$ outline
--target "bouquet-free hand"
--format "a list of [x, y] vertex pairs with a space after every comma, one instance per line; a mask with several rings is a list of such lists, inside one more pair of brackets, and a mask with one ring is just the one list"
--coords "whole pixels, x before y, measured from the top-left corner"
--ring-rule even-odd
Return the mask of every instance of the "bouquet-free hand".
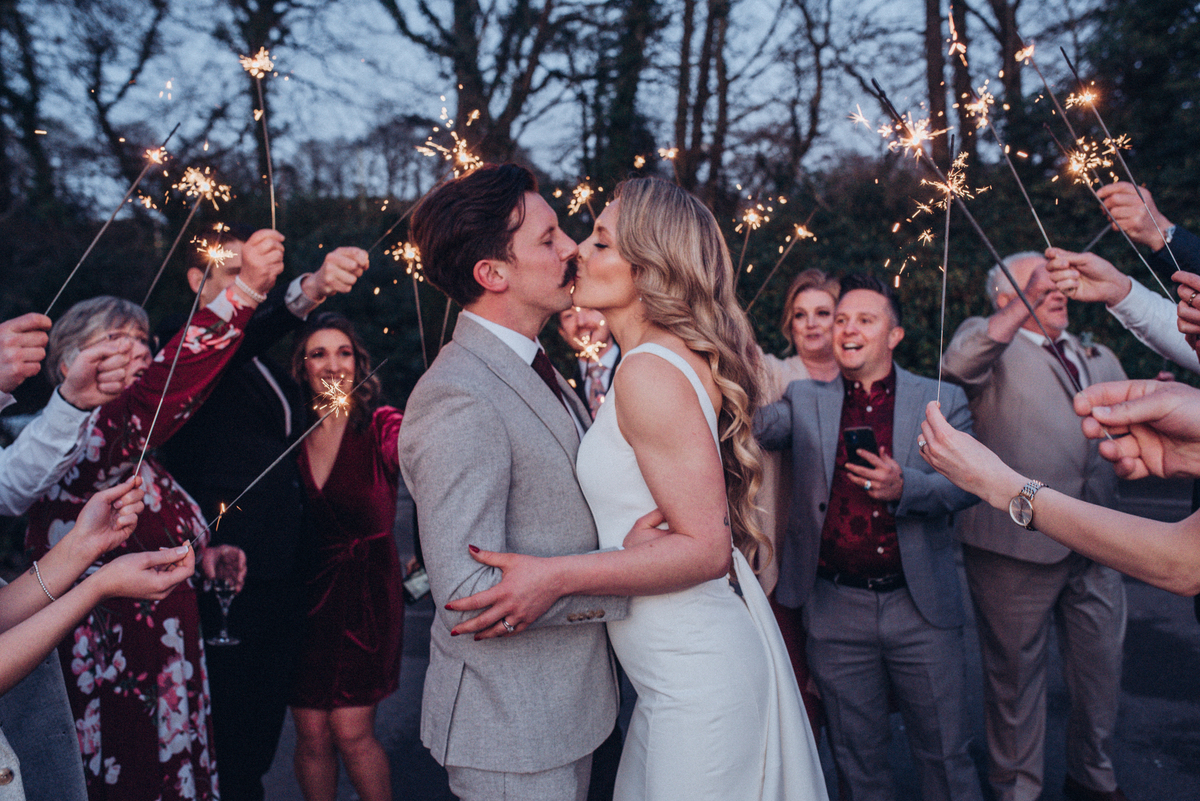
[[1080, 392], [1074, 399], [1075, 412], [1083, 418], [1082, 427], [1086, 436], [1096, 439], [1104, 438], [1106, 429], [1115, 439], [1102, 441], [1099, 446], [1101, 455], [1113, 463], [1116, 471], [1123, 478], [1135, 479], [1151, 475], [1162, 477], [1200, 476], [1200, 391], [1183, 384], [1150, 380], [1132, 380], [1095, 384]]

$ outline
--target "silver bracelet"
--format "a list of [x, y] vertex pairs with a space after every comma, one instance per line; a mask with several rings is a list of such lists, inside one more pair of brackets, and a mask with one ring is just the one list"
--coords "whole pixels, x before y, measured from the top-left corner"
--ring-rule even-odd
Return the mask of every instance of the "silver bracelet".
[[240, 276], [236, 276], [234, 281], [235, 285], [249, 297], [257, 303], [261, 303], [265, 301], [267, 296], [264, 294], [258, 292], [250, 287], [242, 280]]
[[37, 580], [46, 596], [48, 597], [51, 602], [56, 601], [56, 599], [50, 592], [46, 586], [40, 574], [40, 570], [35, 559], [32, 564], [33, 570], [37, 579]]

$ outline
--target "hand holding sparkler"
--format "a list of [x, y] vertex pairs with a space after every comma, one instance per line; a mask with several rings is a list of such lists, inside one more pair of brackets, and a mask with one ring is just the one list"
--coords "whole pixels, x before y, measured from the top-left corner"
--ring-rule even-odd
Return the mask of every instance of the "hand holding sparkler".
[[269, 293], [284, 268], [284, 235], [272, 229], [260, 229], [252, 234], [242, 246], [242, 269], [233, 287], [246, 305], [257, 306], [263, 296]]
[[46, 354], [48, 335], [52, 322], [48, 316], [35, 313], [28, 313], [19, 317], [0, 323], [0, 392], [10, 394], [26, 379], [37, 373]]
[[301, 289], [312, 300], [320, 302], [336, 294], [348, 293], [353, 287], [358, 279], [369, 266], [369, 256], [366, 250], [356, 247], [339, 247], [328, 254], [319, 269], [302, 280]]
[[[1036, 312], [1052, 294], [1058, 292], [1058, 287], [1044, 264], [1039, 264], [1031, 273], [1026, 283], [1020, 289], [1033, 311], [1026, 305], [1012, 302], [1015, 290], [1001, 293], [999, 297], [1005, 301], [999, 310], [988, 317], [988, 336], [996, 342], [1011, 342], [1020, 328], [1032, 317], [1038, 319]], [[1042, 331], [1049, 341], [1055, 338]]]
[[1194, 388], [1178, 383], [1153, 380], [1131, 380], [1094, 384], [1075, 396], [1074, 409], [1083, 419], [1082, 428], [1085, 435], [1094, 439], [1102, 438], [1104, 429], [1129, 435], [1099, 444], [1100, 454], [1113, 463], [1117, 474], [1123, 478], [1134, 479], [1152, 475], [1161, 477], [1200, 476], [1200, 393]]
[[1155, 253], [1166, 245], [1163, 235], [1174, 224], [1158, 211], [1150, 192], [1144, 188], [1139, 188], [1128, 182], [1119, 182], [1099, 187], [1097, 194], [1112, 217], [1114, 228], [1124, 230], [1134, 241], [1149, 246]]
[[1171, 276], [1171, 280], [1178, 285], [1177, 290], [1179, 301], [1177, 305], [1177, 329], [1186, 335], [1189, 345], [1195, 349], [1197, 345], [1197, 339], [1200, 335], [1200, 302], [1200, 275], [1180, 270]]
[[1047, 271], [1059, 290], [1074, 300], [1086, 302], [1103, 302], [1110, 307], [1116, 304], [1126, 297], [1132, 288], [1132, 280], [1105, 259], [1090, 253], [1075, 253], [1057, 248], [1048, 248], [1045, 253], [1047, 260]]

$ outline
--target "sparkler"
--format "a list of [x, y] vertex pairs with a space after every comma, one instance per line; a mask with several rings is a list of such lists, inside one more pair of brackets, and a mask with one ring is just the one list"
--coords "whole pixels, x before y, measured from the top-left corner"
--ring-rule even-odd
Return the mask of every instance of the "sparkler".
[[[1106, 153], [1113, 155], [1121, 166], [1131, 184], [1136, 188], [1138, 184], [1126, 162], [1121, 154], [1122, 144], [1128, 146], [1128, 136], [1116, 138], [1112, 136], [1102, 118], [1095, 103], [1095, 94], [1084, 85], [1074, 65], [1064, 49], [1060, 47], [1060, 51], [1081, 89], [1081, 103], [1086, 103], [1091, 109], [1105, 137]], [[1182, 269], [1169, 243], [1165, 237], [1141, 192], [1136, 192], [1158, 234], [1163, 238], [1164, 246], [1171, 257], [1177, 270]]]
[[177, 123], [168, 135], [161, 146], [156, 149], [146, 151], [144, 155], [146, 163], [108, 219], [97, 233], [48, 306], [45, 313], [48, 317], [52, 308], [83, 263], [90, 254], [102, 236], [111, 224], [120, 210], [129, 199], [147, 173], [156, 166], [163, 164], [167, 157], [166, 146], [181, 123]]
[[272, 163], [271, 159], [266, 110], [262, 85], [262, 79], [273, 70], [274, 66], [268, 51], [265, 47], [260, 47], [259, 51], [253, 56], [240, 56], [239, 59], [242, 66], [255, 80], [260, 109], [255, 110], [255, 120], [261, 121], [264, 144], [264, 153], [266, 161], [271, 217], [271, 228], [276, 229], [276, 210]]
[[[305, 431], [297, 440], [290, 445], [269, 465], [228, 505], [223, 505], [218, 517], [211, 523], [206, 524], [206, 529], [211, 531], [216, 529], [224, 515], [228, 510], [236, 508], [236, 504], [276, 466], [324, 422], [329, 417], [345, 411], [354, 392], [375, 374], [389, 360], [385, 358], [361, 381], [347, 392], [337, 391], [336, 400], [330, 402], [331, 408]], [[201, 535], [199, 535], [190, 542], [194, 548]]]
[[[950, 225], [953, 207], [952, 200], [955, 190], [955, 184], [953, 178], [956, 168], [962, 173], [966, 159], [966, 153], [962, 152], [956, 155], [952, 163], [951, 173], [946, 182], [944, 241], [942, 267], [942, 287], [940, 317], [939, 355], [937, 400], [940, 406], [940, 392], [942, 384], [942, 360], [941, 356], [944, 352], [945, 317], [947, 293]], [[950, 136], [949, 151], [954, 152], [955, 146], [954, 137]]]
[[219, 209], [218, 200], [228, 202], [231, 196], [229, 186], [218, 184], [212, 174], [211, 168], [206, 167], [202, 170], [189, 166], [179, 182], [172, 187], [188, 197], [196, 198], [191, 210], [151, 284], [141, 305], [145, 306], [188, 227], [204, 200], [211, 201], [215, 209]]
[[741, 221], [735, 228], [735, 232], [746, 231], [734, 279], [734, 290], [736, 291], [751, 232], [759, 228], [771, 219], [767, 213], [770, 209], [757, 202], [755, 205], [746, 209], [742, 216]]
[[[1026, 308], [1041, 332], [1048, 341], [1053, 341], [1037, 315], [1034, 307], [985, 233], [960, 196], [949, 192], [950, 197], [977, 234], [994, 261], [1012, 285], [1017, 296]], [[878, 82], [872, 79], [875, 95], [884, 109], [892, 118], [897, 131], [905, 133], [908, 126], [907, 119], [898, 112]], [[942, 185], [949, 186], [949, 180], [923, 148], [919, 148], [918, 156], [935, 175], [941, 179]], [[1067, 366], [1064, 355], [1055, 347], [1055, 356], [1063, 367], [1076, 392], [1081, 391], [1081, 387]], [[912, 138], [910, 131], [907, 135]]]
[[799, 241], [805, 239], [815, 239], [816, 235], [807, 227], [811, 222], [816, 212], [814, 207], [805, 223], [795, 225], [793, 233], [787, 238], [787, 246], [782, 249], [780, 257], [773, 266], [746, 308], [746, 313], [748, 314], [793, 247]]
[[660, 158], [670, 161], [672, 165], [674, 179], [677, 185], [680, 183], [679, 178], [677, 162], [679, 151], [678, 147], [671, 147], [669, 148], [661, 148], [657, 151]]
[[582, 207], [586, 206], [593, 219], [596, 217], [591, 201], [596, 192], [586, 179], [576, 186], [572, 192], [572, 198], [568, 206], [568, 215], [572, 216], [579, 212]]
[[994, 98], [988, 90], [986, 84], [973, 94], [973, 101], [967, 105], [968, 113], [974, 115], [977, 129], [986, 126], [1000, 148], [1005, 161], [1023, 196], [1039, 230], [1048, 248], [1053, 247], [1037, 212], [1018, 173], [1010, 156], [1010, 149], [1001, 138], [991, 121], [987, 110], [994, 102]]
[[418, 285], [425, 280], [423, 273], [420, 253], [415, 244], [405, 241], [385, 253], [392, 256], [395, 261], [406, 261], [406, 273], [411, 277], [419, 332], [421, 341], [421, 347], [424, 366], [428, 370], [428, 358], [426, 350], [426, 341]]
[[[1123, 237], [1152, 276], [1168, 298], [1172, 297], [1161, 279], [1123, 228], [1112, 216], [1092, 185], [1091, 181], [1080, 181], [1086, 185], [1112, 226], [1121, 232]], [[1029, 60], [1042, 81], [1045, 92], [1051, 99], [1059, 116], [1063, 121], [1073, 139], [1077, 142], [1081, 141], [1058, 99], [1041, 70], [1037, 62], [1032, 56], [1033, 46], [1029, 45], [1022, 53], [1028, 51]], [[1070, 160], [1068, 152], [1048, 125], [1043, 125], [1061, 151]], [[1083, 252], [1089, 252], [1108, 229], [1106, 225], [1106, 229], [1094, 237]], [[1097, 183], [1101, 182], [1098, 175], [1093, 174], [1093, 180]], [[1118, 142], [1128, 141], [1123, 136]]]

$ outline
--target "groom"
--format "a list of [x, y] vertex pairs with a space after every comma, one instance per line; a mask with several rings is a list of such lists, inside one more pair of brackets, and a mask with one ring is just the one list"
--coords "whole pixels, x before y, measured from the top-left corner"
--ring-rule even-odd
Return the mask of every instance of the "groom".
[[417, 207], [411, 222], [412, 239], [420, 250], [426, 279], [463, 307], [450, 342], [417, 384], [408, 402], [399, 442], [401, 471], [417, 505], [422, 549], [438, 614], [431, 631], [430, 663], [425, 681], [421, 727], [422, 741], [449, 773], [451, 790], [461, 799], [583, 800], [587, 795], [592, 753], [614, 729], [617, 689], [603, 621], [625, 617], [627, 598], [574, 596], [563, 598], [519, 636], [479, 640], [453, 631], [468, 616], [445, 610], [446, 602], [482, 591], [500, 581], [500, 572], [472, 560], [469, 547], [547, 556], [596, 550], [597, 536], [591, 513], [575, 479], [575, 455], [591, 415], [551, 365], [536, 338], [550, 317], [570, 306], [576, 244], [558, 227], [556, 214], [537, 192], [536, 178], [522, 166], [489, 165], [436, 189]]

